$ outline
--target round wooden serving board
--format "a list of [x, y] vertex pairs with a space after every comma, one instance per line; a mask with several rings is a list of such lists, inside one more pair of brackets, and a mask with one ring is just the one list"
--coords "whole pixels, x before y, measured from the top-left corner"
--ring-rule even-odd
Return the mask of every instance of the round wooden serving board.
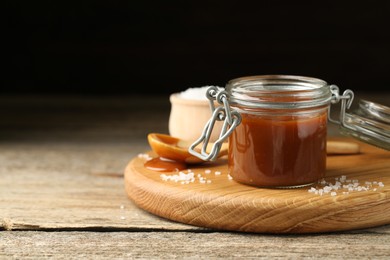
[[[358, 180], [360, 186], [369, 187], [369, 191], [353, 191], [349, 192], [345, 189], [336, 191], [337, 195], [332, 196], [329, 192], [321, 196], [307, 191], [312, 187], [321, 188], [321, 184], [295, 189], [274, 189], [258, 188], [240, 184], [228, 178], [226, 159], [222, 158], [217, 162], [205, 164], [190, 168], [196, 176], [199, 174], [206, 179], [206, 183], [201, 183], [197, 176], [194, 182], [188, 183], [165, 181], [160, 177], [162, 173], [149, 170], [144, 167], [145, 159], [137, 157], [130, 161], [125, 170], [125, 186], [128, 196], [141, 208], [151, 213], [171, 220], [196, 226], [220, 230], [262, 233], [315, 233], [341, 231], [379, 226], [390, 223], [390, 152], [361, 143], [361, 154], [356, 155], [328, 156], [326, 181], [335, 183], [335, 178], [345, 175], [348, 180]], [[174, 172], [163, 173], [169, 175], [178, 174]], [[385, 186], [378, 185], [381, 181]], [[211, 169], [211, 174], [205, 171]]]

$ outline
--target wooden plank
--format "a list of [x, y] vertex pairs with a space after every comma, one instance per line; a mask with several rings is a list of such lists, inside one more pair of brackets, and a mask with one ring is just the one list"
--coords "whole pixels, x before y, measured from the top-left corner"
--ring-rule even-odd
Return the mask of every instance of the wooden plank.
[[263, 258], [296, 259], [308, 258], [319, 259], [388, 259], [390, 252], [390, 229], [386, 232], [379, 232], [375, 230], [368, 232], [360, 232], [353, 235], [349, 233], [341, 233], [317, 235], [262, 235], [222, 232], [200, 233], [178, 232], [30, 232], [21, 231], [5, 232], [0, 232], [0, 259], [21, 259], [25, 258], [40, 259], [50, 257], [56, 259], [101, 259], [172, 259], [176, 258], [185, 259], [232, 259]]
[[187, 230], [195, 228], [162, 219], [147, 213], [138, 208], [128, 199], [124, 189], [123, 170], [129, 159], [145, 149], [146, 145], [142, 143], [129, 145], [125, 143], [113, 144], [104, 144], [88, 143], [81, 145], [76, 143], [20, 144], [0, 144], [0, 229], [13, 230], [72, 229], [114, 230], [157, 229]]

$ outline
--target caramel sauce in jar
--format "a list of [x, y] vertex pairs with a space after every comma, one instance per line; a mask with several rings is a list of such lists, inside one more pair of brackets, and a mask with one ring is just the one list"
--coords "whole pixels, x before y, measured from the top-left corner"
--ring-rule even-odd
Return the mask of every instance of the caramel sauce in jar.
[[307, 118], [303, 117], [285, 116], [281, 117], [275, 116], [269, 116], [263, 117], [252, 115], [242, 114], [242, 121], [229, 138], [229, 155], [228, 164], [229, 172], [233, 179], [239, 182], [251, 185], [269, 187], [291, 187], [311, 184], [324, 177], [326, 168], [326, 147], [327, 125], [327, 110]]
[[328, 83], [318, 79], [296, 76], [270, 75], [239, 78], [229, 82], [226, 87], [230, 95], [230, 107], [241, 114], [241, 123], [237, 126], [229, 137], [229, 146], [228, 165], [229, 173], [234, 180], [241, 183], [259, 187], [284, 188], [294, 188], [312, 184], [325, 176], [326, 164], [327, 116], [331, 98], [331, 94]]

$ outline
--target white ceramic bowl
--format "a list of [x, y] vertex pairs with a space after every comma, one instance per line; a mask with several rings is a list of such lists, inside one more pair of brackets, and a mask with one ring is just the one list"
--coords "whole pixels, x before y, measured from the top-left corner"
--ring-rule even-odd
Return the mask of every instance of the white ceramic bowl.
[[[181, 97], [179, 93], [174, 93], [170, 95], [171, 109], [169, 120], [169, 131], [170, 135], [184, 140], [186, 141], [193, 142], [199, 138], [206, 124], [211, 117], [212, 113], [209, 105], [209, 101], [207, 100], [190, 99]], [[222, 122], [218, 121], [215, 125], [211, 136], [210, 141], [213, 142], [217, 139], [220, 133], [222, 126]]]

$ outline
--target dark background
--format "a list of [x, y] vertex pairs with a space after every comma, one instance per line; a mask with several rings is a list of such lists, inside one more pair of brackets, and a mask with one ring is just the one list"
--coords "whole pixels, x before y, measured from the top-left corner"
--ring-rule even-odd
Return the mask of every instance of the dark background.
[[229, 80], [236, 77], [263, 74], [291, 74], [317, 77], [337, 85], [342, 89], [373, 91], [389, 90], [390, 32], [390, 1], [230, 1], [128, 1], [7, 1], [2, 16], [4, 29], [2, 35], [3, 48], [1, 94], [89, 94], [93, 95], [144, 94], [152, 93], [165, 94], [203, 85], [223, 85]]

